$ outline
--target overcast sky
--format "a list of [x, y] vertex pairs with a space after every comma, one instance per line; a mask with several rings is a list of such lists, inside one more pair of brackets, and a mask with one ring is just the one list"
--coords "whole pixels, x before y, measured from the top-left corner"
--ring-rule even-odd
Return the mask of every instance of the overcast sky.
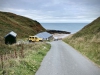
[[69, 23], [76, 22], [88, 23], [92, 21], [98, 17], [100, 16], [100, 0], [0, 0], [0, 11], [12, 12], [13, 13], [24, 16], [28, 17], [34, 20], [36, 20], [42, 23], [45, 22], [65, 22]]

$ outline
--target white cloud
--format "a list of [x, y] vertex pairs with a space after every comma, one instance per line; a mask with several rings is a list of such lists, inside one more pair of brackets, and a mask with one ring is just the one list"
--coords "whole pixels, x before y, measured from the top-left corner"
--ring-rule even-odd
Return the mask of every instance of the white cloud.
[[[79, 15], [78, 16], [76, 15], [77, 16], [74, 15], [70, 16], [72, 15], [68, 16], [54, 16], [53, 14], [57, 13], [54, 11], [50, 11], [44, 12], [40, 10], [31, 10], [19, 9], [5, 8], [6, 9], [2, 9], [10, 12], [17, 13], [19, 15], [25, 16], [38, 21], [42, 23], [43, 22], [89, 22], [92, 20], [90, 19], [85, 19], [88, 17]], [[93, 17], [93, 19], [94, 19], [94, 18]]]
[[2, 2], [6, 5], [4, 7], [4, 5], [0, 7], [1, 12], [2, 11], [5, 11], [15, 13], [19, 15], [25, 16], [36, 20], [42, 22], [90, 22], [96, 18], [100, 16], [100, 5], [98, 5], [98, 1], [98, 0], [96, 0], [97, 2], [96, 2], [93, 0], [90, 1], [90, 0], [89, 1], [85, 0], [84, 1], [76, 0], [66, 0], [68, 1], [64, 0], [19, 0], [15, 1], [17, 0], [10, 1], [12, 0], [7, 1], [5, 0]]
[[6, 11], [4, 10], [11, 12], [23, 13], [24, 12], [28, 10], [20, 9], [8, 8], [3, 8], [2, 11]]

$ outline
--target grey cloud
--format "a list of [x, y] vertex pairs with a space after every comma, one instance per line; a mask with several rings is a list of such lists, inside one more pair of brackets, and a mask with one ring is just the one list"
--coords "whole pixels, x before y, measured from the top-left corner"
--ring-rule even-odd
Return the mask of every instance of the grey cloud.
[[25, 16], [29, 17], [33, 19], [36, 19], [42, 21], [50, 21], [48, 20], [52, 21], [55, 20], [55, 21], [59, 20], [57, 21], [61, 21], [63, 22], [67, 20], [68, 21], [76, 21], [74, 20], [81, 21], [87, 21], [85, 20], [89, 21], [99, 16], [100, 16], [100, 4], [99, 6], [100, 0], [80, 0], [82, 1], [78, 0], [0, 0], [0, 10], [13, 12], [14, 13]]

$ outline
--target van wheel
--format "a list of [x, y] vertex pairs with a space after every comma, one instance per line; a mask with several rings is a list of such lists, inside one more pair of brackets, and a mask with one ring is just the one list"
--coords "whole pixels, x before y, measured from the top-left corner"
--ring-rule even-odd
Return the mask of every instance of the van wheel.
[[43, 40], [38, 40], [41, 42], [43, 42]]

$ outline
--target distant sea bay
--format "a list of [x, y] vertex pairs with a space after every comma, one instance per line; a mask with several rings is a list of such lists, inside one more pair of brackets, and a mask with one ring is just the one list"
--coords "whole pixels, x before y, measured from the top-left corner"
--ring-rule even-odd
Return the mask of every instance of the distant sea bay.
[[41, 23], [42, 26], [46, 29], [50, 29], [59, 30], [71, 32], [71, 34], [75, 33], [82, 29], [82, 28], [88, 24], [89, 23]]

